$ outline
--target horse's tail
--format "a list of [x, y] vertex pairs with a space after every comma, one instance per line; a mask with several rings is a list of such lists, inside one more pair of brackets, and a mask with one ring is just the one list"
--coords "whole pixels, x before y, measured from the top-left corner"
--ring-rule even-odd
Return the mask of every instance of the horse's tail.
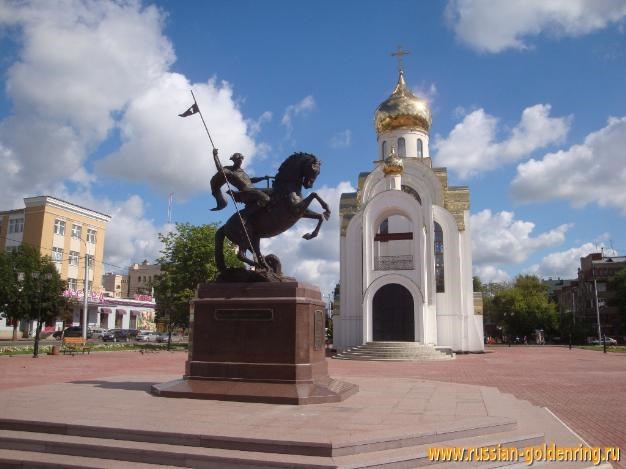
[[219, 272], [225, 272], [226, 268], [223, 249], [224, 249], [224, 237], [225, 239], [224, 227], [222, 226], [216, 231], [215, 236], [215, 258], [216, 266]]

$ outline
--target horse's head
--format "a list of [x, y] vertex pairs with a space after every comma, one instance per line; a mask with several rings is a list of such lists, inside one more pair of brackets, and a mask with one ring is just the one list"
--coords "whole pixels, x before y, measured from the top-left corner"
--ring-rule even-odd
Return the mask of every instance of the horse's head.
[[[307, 189], [312, 187], [320, 171], [321, 161], [314, 155], [306, 153], [294, 153], [285, 160], [279, 168], [274, 185], [275, 189], [278, 186], [285, 188], [292, 184], [297, 184]], [[288, 190], [295, 190], [299, 192], [300, 189], [296, 187]]]
[[314, 155], [304, 154], [308, 156], [303, 163], [302, 180], [302, 184], [304, 188], [308, 189], [312, 188], [314, 184], [316, 179], [320, 172], [321, 161], [317, 159]]

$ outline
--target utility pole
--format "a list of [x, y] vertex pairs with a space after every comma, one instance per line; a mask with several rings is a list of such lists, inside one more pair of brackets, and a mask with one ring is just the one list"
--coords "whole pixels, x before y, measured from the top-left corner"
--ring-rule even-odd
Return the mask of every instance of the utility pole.
[[601, 327], [600, 323], [600, 319], [599, 306], [597, 288], [597, 283], [595, 273], [595, 268], [593, 264], [593, 259], [592, 261], [592, 271], [594, 291], [595, 303], [595, 307], [597, 319], [597, 327], [598, 337], [599, 341], [602, 341]]

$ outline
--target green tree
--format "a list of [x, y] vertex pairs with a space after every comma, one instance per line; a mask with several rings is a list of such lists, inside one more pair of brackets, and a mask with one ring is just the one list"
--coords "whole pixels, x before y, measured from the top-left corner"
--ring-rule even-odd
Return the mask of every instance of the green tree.
[[[175, 231], [165, 234], [159, 234], [159, 238], [163, 244], [162, 255], [157, 261], [161, 266], [162, 273], [153, 283], [156, 306], [157, 320], [164, 321], [168, 324], [168, 330], [170, 334], [173, 327], [187, 328], [189, 323], [189, 301], [194, 298], [198, 283], [214, 280], [218, 272], [214, 262], [215, 244], [215, 235], [218, 225], [212, 224], [196, 226], [188, 223], [177, 223]], [[236, 257], [235, 249], [228, 241], [225, 245], [225, 257], [227, 265], [237, 267], [243, 265]]]
[[626, 335], [626, 268], [621, 270], [611, 279], [610, 288], [614, 293], [614, 295], [610, 302], [611, 306], [617, 307], [619, 312], [619, 321], [617, 324], [618, 330], [622, 335]]
[[508, 283], [502, 283], [490, 282], [492, 283], [481, 284], [481, 291], [483, 294], [483, 315], [485, 324], [498, 324], [499, 313], [494, 305], [494, 299], [496, 294], [511, 287]]
[[8, 319], [13, 321], [13, 339], [17, 339], [17, 323], [21, 320], [37, 320], [35, 356], [37, 355], [37, 347], [42, 327], [45, 322], [56, 317], [60, 312], [64, 310], [66, 301], [62, 294], [67, 285], [62, 281], [54, 264], [49, 257], [40, 255], [39, 251], [29, 246], [21, 245], [16, 249], [9, 252], [0, 253], [0, 305], [3, 305], [4, 313]]
[[538, 277], [526, 275], [517, 276], [513, 285], [498, 290], [491, 299], [490, 307], [498, 323], [503, 326], [505, 331], [510, 337], [517, 336], [530, 336], [535, 330], [542, 329], [548, 334], [553, 333], [558, 328], [558, 319], [556, 305], [549, 300], [546, 286], [542, 284]]
[[483, 290], [483, 285], [479, 277], [478, 276], [474, 276], [472, 277], [473, 283], [473, 291], [476, 292], [482, 292]]

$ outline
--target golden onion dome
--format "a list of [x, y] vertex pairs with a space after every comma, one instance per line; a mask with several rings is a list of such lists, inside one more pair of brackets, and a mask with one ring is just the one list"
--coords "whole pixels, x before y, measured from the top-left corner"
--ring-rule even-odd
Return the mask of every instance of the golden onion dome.
[[427, 101], [416, 96], [407, 88], [402, 70], [400, 70], [398, 82], [390, 97], [379, 105], [376, 111], [374, 120], [376, 131], [378, 135], [385, 132], [398, 129], [404, 129], [421, 130], [428, 132], [432, 123], [432, 116]]
[[392, 150], [390, 154], [384, 159], [383, 166], [383, 171], [385, 175], [397, 175], [403, 173], [403, 161], [401, 157], [396, 153], [395, 147], [392, 146]]

